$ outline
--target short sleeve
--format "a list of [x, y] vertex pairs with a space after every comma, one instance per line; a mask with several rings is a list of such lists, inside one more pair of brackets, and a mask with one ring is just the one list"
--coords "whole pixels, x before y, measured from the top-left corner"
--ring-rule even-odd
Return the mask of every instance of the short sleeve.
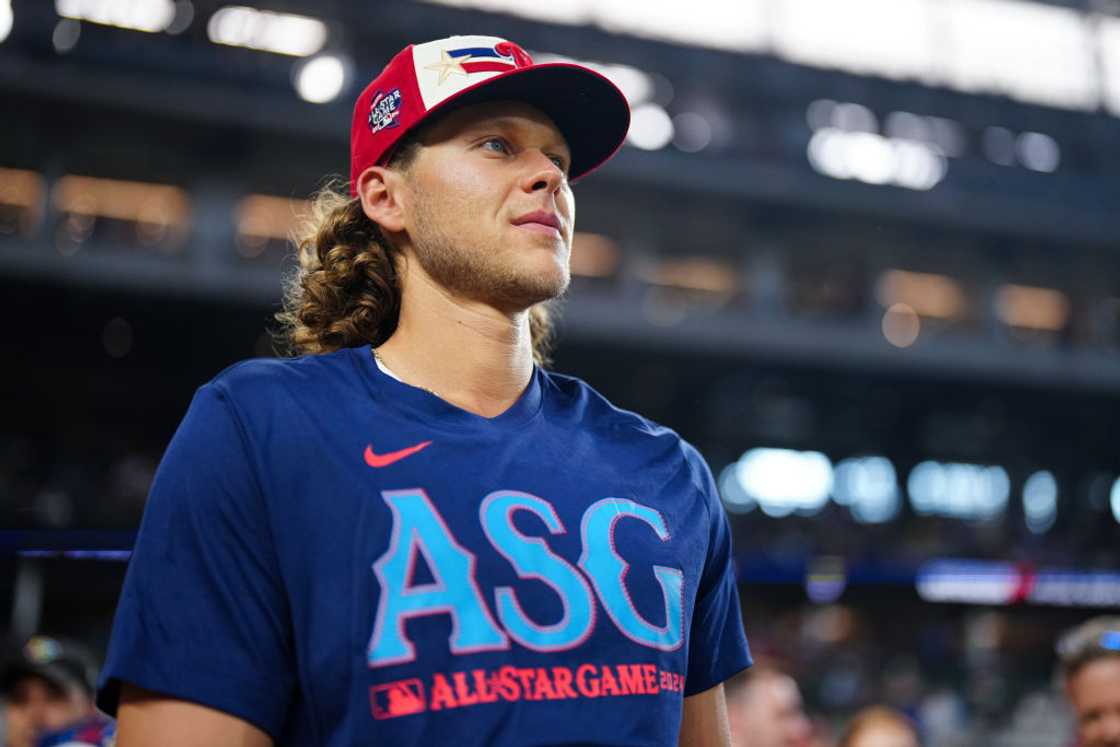
[[99, 708], [115, 717], [122, 681], [178, 699], [196, 702], [242, 718], [277, 738], [293, 696], [295, 678], [290, 615], [265, 505], [241, 422], [220, 382], [199, 388], [156, 473], [119, 600], [97, 700]]
[[697, 594], [690, 633], [688, 670], [684, 694], [690, 696], [710, 689], [750, 666], [752, 662], [741, 617], [729, 524], [710, 471], [699, 455], [694, 454], [694, 468], [699, 474], [699, 481], [708, 515], [708, 551]]

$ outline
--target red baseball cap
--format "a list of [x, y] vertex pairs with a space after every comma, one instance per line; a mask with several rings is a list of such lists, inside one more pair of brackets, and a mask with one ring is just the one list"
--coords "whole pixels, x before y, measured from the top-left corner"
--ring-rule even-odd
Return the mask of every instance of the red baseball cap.
[[572, 182], [591, 172], [612, 157], [624, 141], [630, 124], [630, 108], [623, 94], [609, 79], [589, 68], [573, 63], [534, 63], [529, 54], [513, 42], [491, 36], [457, 36], [409, 46], [397, 54], [359, 96], [354, 107], [351, 135], [351, 196], [355, 196], [358, 178], [365, 169], [385, 162], [396, 142], [435, 113], [449, 111], [460, 106], [500, 100], [514, 100], [529, 103], [550, 117], [566, 139], [572, 155], [569, 177]]

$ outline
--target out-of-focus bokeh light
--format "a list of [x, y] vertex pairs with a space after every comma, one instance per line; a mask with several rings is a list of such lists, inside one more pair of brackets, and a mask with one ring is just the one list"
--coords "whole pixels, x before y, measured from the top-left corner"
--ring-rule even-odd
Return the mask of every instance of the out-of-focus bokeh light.
[[714, 259], [696, 258], [682, 258], [662, 261], [648, 266], [640, 273], [643, 280], [651, 284], [719, 295], [731, 295], [739, 288], [738, 276], [734, 266]]
[[1025, 132], [1019, 135], [1016, 145], [1019, 160], [1028, 169], [1047, 173], [1056, 171], [1060, 163], [1061, 158], [1059, 146], [1055, 139], [1046, 134], [1034, 132]]
[[768, 516], [779, 518], [792, 514], [815, 515], [825, 506], [832, 491], [833, 483], [833, 471], [831, 461], [820, 452], [770, 448], [756, 448], [748, 451], [736, 462], [721, 473], [724, 501], [730, 511], [741, 512], [750, 510], [757, 506]]
[[987, 158], [994, 163], [1005, 166], [1012, 166], [1015, 162], [1015, 136], [1009, 129], [998, 126], [993, 126], [985, 129], [981, 139], [983, 151]]
[[924, 461], [912, 469], [907, 482], [908, 492], [912, 507], [917, 514], [974, 520], [990, 519], [1003, 514], [1008, 502], [1010, 483], [1007, 471], [1003, 467], [956, 463], [943, 463], [935, 461]]
[[1113, 484], [1110, 494], [1110, 505], [1113, 516], [1118, 523], [1120, 523], [1120, 478], [1118, 478]]
[[814, 559], [810, 564], [806, 575], [805, 584], [806, 596], [813, 602], [817, 604], [830, 604], [841, 597], [847, 585], [847, 572], [845, 560], [841, 557], [828, 556]]
[[674, 129], [672, 121], [667, 113], [661, 106], [649, 103], [633, 108], [630, 127], [627, 137], [627, 143], [644, 150], [655, 150], [663, 148], [671, 142], [674, 134]]
[[1037, 534], [1046, 533], [1054, 524], [1057, 517], [1057, 509], [1058, 487], [1056, 479], [1051, 472], [1043, 470], [1031, 474], [1025, 481], [1022, 492], [1023, 510], [1028, 529], [1033, 533]]
[[679, 150], [689, 153], [695, 153], [701, 151], [711, 143], [712, 137], [712, 129], [710, 123], [700, 114], [693, 112], [683, 112], [672, 118], [674, 132], [672, 142]]
[[848, 132], [878, 133], [878, 121], [876, 116], [868, 107], [857, 103], [846, 102], [835, 104], [831, 111], [830, 123], [833, 128]]
[[165, 30], [166, 33], [173, 35], [181, 34], [189, 28], [193, 21], [195, 13], [194, 4], [189, 0], [177, 0], [175, 3], [175, 15], [170, 23]]
[[52, 33], [52, 45], [56, 52], [63, 54], [70, 52], [76, 47], [80, 37], [81, 27], [81, 23], [76, 20], [68, 18], [62, 18], [57, 23]]
[[889, 521], [897, 516], [900, 506], [900, 501], [896, 470], [888, 458], [880, 456], [868, 456], [844, 459], [835, 466], [833, 497], [837, 504], [847, 506], [853, 518], [862, 523], [881, 523]]
[[322, 104], [335, 100], [345, 88], [348, 80], [350, 67], [347, 61], [339, 55], [323, 54], [312, 58], [300, 64], [295, 73], [295, 87], [300, 97], [308, 102]]
[[1064, 293], [1053, 289], [1008, 284], [1000, 287], [996, 292], [995, 311], [1000, 320], [1009, 326], [1018, 328], [1051, 331], [1058, 331], [1065, 327], [1070, 315], [1070, 302]]
[[912, 307], [904, 303], [894, 303], [884, 313], [881, 324], [881, 328], [885, 339], [893, 346], [901, 348], [911, 347], [917, 339], [920, 333], [921, 325], [919, 316]]
[[[807, 152], [809, 161], [815, 170], [827, 176], [838, 179], [851, 179], [875, 185], [891, 185], [917, 190], [929, 190], [945, 177], [947, 166], [944, 156], [934, 147], [923, 143], [887, 138], [871, 132], [827, 127], [816, 131], [810, 140]], [[851, 121], [848, 126], [862, 128], [870, 125], [870, 121]]]
[[207, 28], [209, 39], [214, 43], [248, 48], [285, 55], [305, 57], [315, 54], [323, 48], [328, 36], [327, 26], [321, 20], [307, 16], [261, 10], [244, 6], [226, 6], [215, 12], [208, 22]]
[[42, 176], [29, 170], [0, 168], [0, 235], [13, 234], [30, 234], [36, 229], [42, 216], [45, 186]]
[[1102, 16], [1097, 16], [1097, 22], [1099, 59], [1104, 77], [1104, 96], [1106, 105], [1115, 115], [1120, 115], [1120, 18]]
[[190, 201], [185, 190], [171, 185], [67, 175], [57, 180], [52, 191], [52, 199], [55, 209], [64, 217], [61, 223], [63, 243], [58, 244], [59, 251], [65, 255], [75, 254], [78, 245], [89, 239], [97, 220], [103, 218], [133, 224], [139, 243], [168, 250], [178, 249], [190, 228]]
[[14, 25], [14, 14], [12, 9], [10, 0], [0, 0], [0, 43], [7, 39]]
[[265, 251], [269, 242], [281, 242], [287, 249], [287, 244], [296, 234], [300, 221], [306, 219], [311, 213], [310, 201], [260, 194], [249, 194], [240, 200], [235, 209], [236, 238], [238, 252], [247, 259], [255, 258]]
[[56, 0], [55, 5], [58, 15], [66, 18], [132, 30], [153, 33], [167, 30], [174, 20], [177, 12], [176, 4], [171, 0]]
[[604, 235], [586, 232], [574, 232], [570, 262], [570, 268], [573, 275], [604, 278], [617, 274], [621, 261], [621, 250], [614, 240]]
[[965, 314], [967, 306], [965, 295], [959, 284], [948, 276], [931, 273], [921, 273], [894, 269], [883, 272], [876, 285], [876, 296], [881, 306], [889, 307], [902, 302], [920, 316], [947, 319], [958, 319]]

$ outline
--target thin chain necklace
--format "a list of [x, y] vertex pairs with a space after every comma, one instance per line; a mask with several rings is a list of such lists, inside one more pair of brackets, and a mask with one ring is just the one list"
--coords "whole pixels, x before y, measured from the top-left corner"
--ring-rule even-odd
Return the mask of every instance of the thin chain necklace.
[[[390, 371], [392, 371], [391, 367], [386, 363], [376, 348], [371, 347], [371, 351], [376, 361], [380, 363], [383, 369]], [[422, 386], [417, 386], [422, 390], [438, 398], [443, 399], [440, 394], [433, 390]], [[393, 373], [394, 377], [396, 377], [395, 371]]]

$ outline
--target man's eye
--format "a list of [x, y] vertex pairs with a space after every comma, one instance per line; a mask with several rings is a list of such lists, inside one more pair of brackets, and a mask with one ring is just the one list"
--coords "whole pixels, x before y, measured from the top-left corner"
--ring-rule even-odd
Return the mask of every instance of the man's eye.
[[549, 159], [562, 171], [566, 171], [565, 163], [564, 159], [558, 156], [553, 156]]
[[508, 153], [509, 149], [504, 141], [498, 138], [491, 138], [482, 143], [482, 148], [502, 153]]

